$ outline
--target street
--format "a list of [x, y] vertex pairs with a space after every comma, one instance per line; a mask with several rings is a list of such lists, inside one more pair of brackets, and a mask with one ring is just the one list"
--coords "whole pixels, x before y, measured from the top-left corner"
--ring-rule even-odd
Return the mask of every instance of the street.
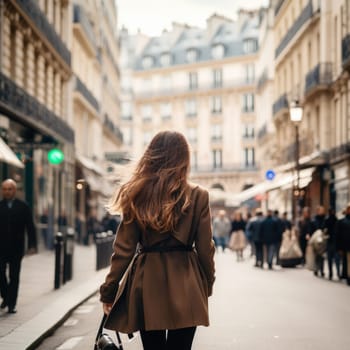
[[[211, 324], [209, 328], [199, 327], [194, 341], [193, 350], [227, 350], [232, 349], [249, 350], [257, 348], [261, 350], [295, 350], [327, 350], [331, 349], [346, 350], [350, 348], [350, 340], [348, 323], [350, 319], [349, 287], [344, 283], [314, 277], [311, 272], [301, 268], [291, 269], [281, 269], [277, 267], [272, 271], [254, 268], [252, 259], [246, 258], [244, 262], [237, 263], [233, 253], [220, 253], [216, 255], [217, 278], [213, 296], [210, 300], [210, 314]], [[50, 337], [39, 346], [37, 350], [49, 350], [84, 349], [91, 348], [101, 315], [101, 306], [96, 295], [74, 311], [69, 319]], [[125, 350], [141, 349], [141, 342], [138, 333], [133, 341], [124, 345]]]

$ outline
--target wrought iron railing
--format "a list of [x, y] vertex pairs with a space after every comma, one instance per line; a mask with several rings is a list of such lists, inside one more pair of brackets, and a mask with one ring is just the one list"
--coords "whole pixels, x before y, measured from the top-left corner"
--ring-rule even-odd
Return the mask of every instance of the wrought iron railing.
[[74, 23], [80, 23], [85, 33], [93, 47], [96, 49], [96, 38], [93, 29], [89, 20], [85, 13], [84, 9], [80, 6], [75, 4], [74, 6], [74, 10], [73, 19]]
[[46, 17], [37, 4], [37, 2], [33, 0], [16, 0], [16, 2], [22, 9], [26, 14], [33, 21], [35, 25], [39, 30], [47, 39], [56, 51], [63, 59], [67, 65], [71, 66], [71, 53], [61, 39], [52, 26], [48, 21]]
[[97, 100], [93, 95], [91, 92], [85, 85], [77, 76], [76, 78], [76, 83], [75, 90], [81, 93], [84, 97], [93, 107], [96, 111], [99, 111], [99, 104]]
[[342, 61], [343, 67], [350, 65], [350, 34], [347, 34], [342, 40]]
[[25, 90], [18, 86], [10, 79], [0, 72], [0, 104], [2, 104], [8, 108], [21, 118], [24, 118], [34, 126], [42, 124], [45, 128], [53, 131], [69, 143], [74, 143], [74, 132], [65, 121], [60, 118], [45, 106], [33, 97], [28, 94]]
[[[307, 155], [311, 154], [314, 150], [314, 145], [313, 138], [311, 137], [306, 137], [299, 140], [299, 157], [307, 156]], [[280, 154], [280, 160], [283, 162], [293, 162], [295, 161], [296, 153], [296, 145], [294, 141], [293, 143], [288, 146], [281, 151]]]
[[104, 125], [117, 139], [121, 142], [123, 142], [123, 135], [121, 131], [118, 126], [116, 126], [112, 120], [107, 116], [109, 115], [105, 115], [104, 120]]
[[280, 98], [273, 104], [273, 115], [277, 114], [279, 111], [285, 108], [288, 108], [289, 104], [288, 103], [287, 95], [285, 94], [281, 95], [283, 96], [278, 97]]
[[309, 0], [309, 1], [305, 8], [304, 8], [299, 16], [282, 40], [275, 51], [275, 58], [277, 58], [283, 50], [293, 38], [303, 25], [312, 17], [313, 13], [313, 11], [312, 0]]
[[317, 86], [322, 85], [327, 85], [331, 84], [333, 79], [332, 65], [331, 61], [326, 63], [320, 63], [306, 75], [305, 82], [305, 93], [309, 92], [312, 89]]
[[222, 172], [222, 173], [235, 172], [256, 171], [260, 168], [259, 167], [257, 163], [253, 164], [244, 164], [238, 163], [236, 164], [222, 164], [219, 168], [219, 164], [215, 165], [197, 165], [192, 167], [191, 170], [192, 174], [201, 173]]

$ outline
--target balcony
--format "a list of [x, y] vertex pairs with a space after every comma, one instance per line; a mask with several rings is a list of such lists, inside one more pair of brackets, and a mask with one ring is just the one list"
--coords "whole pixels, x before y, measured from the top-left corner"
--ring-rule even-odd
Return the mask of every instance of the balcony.
[[226, 90], [231, 89], [238, 90], [244, 88], [250, 87], [254, 89], [256, 84], [256, 80], [247, 80], [245, 77], [240, 79], [230, 80], [223, 81], [221, 88], [218, 86], [214, 88], [212, 83], [198, 85], [197, 89], [193, 90], [190, 89], [189, 86], [177, 86], [173, 88], [164, 87], [164, 88], [134, 91], [135, 98], [142, 99], [146, 99], [164, 97], [168, 97], [180, 95], [185, 95], [196, 94], [205, 92], [209, 92], [212, 90]]
[[16, 0], [16, 2], [25, 13], [34, 23], [37, 28], [42, 34], [49, 42], [55, 50], [62, 58], [67, 65], [71, 67], [71, 56], [70, 52], [59, 36], [55, 31], [52, 26], [48, 21], [46, 17], [37, 4], [37, 1], [31, 0]]
[[275, 7], [275, 16], [277, 16], [282, 6], [285, 1], [286, 0], [279, 0], [279, 1]]
[[288, 109], [289, 106], [288, 101], [286, 94], [281, 95], [283, 96], [278, 97], [280, 98], [273, 104], [273, 115], [275, 115], [280, 111], [284, 109]]
[[347, 34], [342, 40], [342, 64], [344, 69], [350, 69], [350, 34]]
[[120, 145], [123, 141], [123, 135], [121, 131], [113, 122], [108, 116], [107, 113], [104, 118], [103, 126], [107, 129], [110, 135], [117, 139], [118, 143], [120, 143]]
[[309, 94], [315, 89], [319, 87], [325, 87], [327, 88], [329, 84], [331, 84], [333, 79], [332, 70], [332, 63], [328, 62], [326, 63], [320, 63], [312, 70], [306, 75], [305, 82], [305, 94]]
[[[314, 152], [314, 145], [313, 138], [311, 137], [305, 137], [299, 140], [299, 157], [307, 156], [308, 155]], [[288, 146], [281, 151], [280, 154], [280, 161], [283, 163], [295, 162], [296, 150], [296, 145], [294, 141], [293, 143]]]
[[85, 34], [93, 48], [96, 49], [97, 45], [96, 44], [96, 38], [93, 29], [89, 20], [85, 13], [84, 9], [80, 6], [78, 5], [74, 5], [74, 9], [73, 18], [74, 23], [79, 23], [81, 26]]
[[82, 94], [83, 96], [89, 103], [98, 113], [99, 110], [99, 103], [90, 91], [81, 80], [77, 77], [76, 78], [76, 83], [75, 90]]
[[197, 165], [192, 167], [191, 169], [192, 175], [194, 175], [204, 173], [232, 173], [243, 172], [250, 171], [248, 172], [254, 171], [255, 173], [258, 169], [259, 171], [259, 166], [256, 164], [243, 164], [238, 163], [234, 164], [221, 164], [221, 167], [219, 164], [213, 165]]
[[50, 134], [51, 131], [58, 136], [65, 141], [74, 144], [74, 131], [60, 118], [33, 97], [28, 94], [4, 74], [0, 73], [0, 109], [3, 110], [3, 109], [15, 119], [18, 119], [29, 124], [34, 128], [41, 129], [46, 133]]
[[304, 8], [299, 16], [280, 43], [275, 51], [275, 58], [277, 58], [290, 42], [305, 23], [312, 17], [313, 13], [313, 11], [312, 0], [309, 0], [309, 1], [306, 7]]

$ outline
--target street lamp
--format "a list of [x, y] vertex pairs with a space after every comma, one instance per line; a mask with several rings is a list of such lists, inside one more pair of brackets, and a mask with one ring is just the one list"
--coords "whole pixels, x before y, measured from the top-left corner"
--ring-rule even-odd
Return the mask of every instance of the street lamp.
[[302, 119], [303, 113], [303, 109], [300, 105], [298, 100], [293, 100], [295, 101], [291, 101], [289, 109], [290, 111], [290, 120], [294, 123], [295, 127], [295, 159], [296, 167], [295, 165], [297, 176], [297, 182], [295, 190], [293, 192], [293, 214], [294, 220], [298, 214], [298, 210], [300, 195], [300, 173], [299, 154], [300, 150], [299, 149], [299, 125]]

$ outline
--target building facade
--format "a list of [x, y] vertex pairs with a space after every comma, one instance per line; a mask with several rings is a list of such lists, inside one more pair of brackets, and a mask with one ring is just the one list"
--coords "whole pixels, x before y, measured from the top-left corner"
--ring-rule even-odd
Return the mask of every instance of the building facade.
[[117, 14], [115, 2], [111, 0], [95, 1], [85, 1], [73, 0], [72, 57], [72, 68], [74, 75], [72, 80], [73, 90], [73, 102], [74, 128], [76, 132], [76, 205], [77, 215], [81, 224], [82, 236], [86, 236], [86, 226], [89, 218], [101, 219], [105, 211], [104, 206], [114, 190], [114, 184], [108, 180], [109, 159], [113, 153], [119, 149], [123, 141], [123, 137], [118, 125], [120, 111], [119, 90], [119, 53], [117, 31]]
[[[52, 246], [52, 234], [57, 231], [57, 218], [64, 209], [68, 214], [68, 222], [72, 225], [74, 217], [74, 145], [75, 137], [70, 106], [71, 50], [71, 23], [72, 7], [70, 2], [65, 0], [50, 1], [46, 0], [34, 1], [35, 0], [0, 1], [0, 119], [1, 137], [21, 161], [21, 165], [13, 166], [0, 158], [1, 179], [12, 177], [18, 182], [18, 194], [27, 201], [34, 211], [35, 219], [39, 223], [41, 218], [45, 217], [45, 228], [49, 227], [51, 238], [48, 244]], [[64, 163], [53, 165], [48, 160], [48, 151], [53, 148], [59, 148], [64, 153]]]
[[245, 11], [241, 10], [236, 21], [215, 14], [208, 19], [206, 29], [200, 29], [174, 23], [172, 31], [165, 31], [158, 37], [152, 37], [134, 62], [132, 83], [133, 89], [133, 142], [134, 156], [138, 158], [156, 132], [166, 129], [173, 129], [184, 133], [191, 146], [191, 179], [207, 187], [221, 190], [228, 206], [235, 203], [228, 203], [229, 195], [240, 191], [245, 187], [255, 182], [258, 175], [258, 165], [256, 159], [256, 106], [255, 98], [256, 76], [256, 65], [258, 58], [258, 39], [261, 16], [260, 11]]
[[[319, 204], [335, 208], [339, 213], [349, 199], [349, 106], [349, 95], [347, 53], [349, 49], [348, 35], [349, 23], [349, 1], [320, 1], [304, 0], [302, 1], [279, 1], [275, 9], [274, 29], [276, 41], [275, 52], [275, 101], [273, 107], [274, 122], [276, 127], [276, 140], [279, 151], [276, 163], [280, 165], [280, 171], [296, 172], [296, 131], [299, 137], [298, 161], [300, 169], [306, 174], [305, 179], [300, 179], [300, 191], [295, 191], [295, 182], [279, 193], [284, 197], [283, 205], [285, 209], [293, 211], [292, 203], [299, 203], [299, 207], [307, 205], [314, 209]], [[296, 130], [295, 125], [290, 120], [289, 106], [296, 101], [303, 107], [303, 117]], [[297, 202], [293, 196], [298, 196]]]

